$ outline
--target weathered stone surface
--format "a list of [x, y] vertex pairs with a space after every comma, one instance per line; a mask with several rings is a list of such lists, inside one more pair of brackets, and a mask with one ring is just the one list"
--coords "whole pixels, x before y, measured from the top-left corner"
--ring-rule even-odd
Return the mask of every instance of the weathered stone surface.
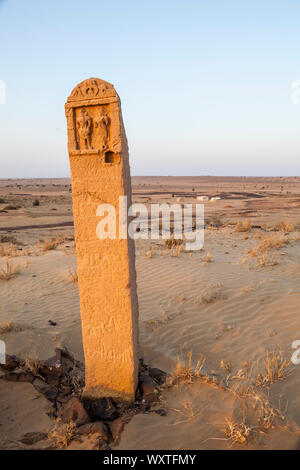
[[155, 401], [157, 400], [158, 394], [156, 389], [156, 385], [152, 379], [151, 378], [151, 377], [145, 374], [141, 374], [139, 382], [139, 386], [142, 397], [142, 398], [146, 403], [150, 404]]
[[92, 78], [82, 82], [74, 88], [65, 105], [68, 133], [68, 145], [72, 182], [72, 193], [78, 272], [78, 279], [85, 360], [85, 386], [84, 397], [94, 399], [107, 396], [130, 401], [134, 401], [138, 375], [138, 306], [136, 288], [134, 240], [119, 237], [119, 220], [117, 215], [117, 238], [98, 239], [96, 230], [101, 218], [96, 216], [97, 208], [104, 203], [112, 205], [118, 214], [119, 206], [119, 196], [127, 196], [127, 206], [131, 205], [131, 184], [127, 141], [122, 118], [120, 100], [113, 86], [103, 80]]
[[59, 378], [62, 372], [61, 354], [58, 352], [56, 352], [55, 356], [54, 356], [50, 358], [45, 361], [42, 361], [40, 366], [39, 371], [42, 375], [47, 376], [58, 378]]
[[43, 432], [28, 432], [30, 433], [26, 433], [20, 441], [21, 442], [27, 445], [32, 445], [43, 440], [47, 439], [47, 434]]
[[119, 418], [109, 423], [109, 427], [112, 438], [115, 444], [118, 443], [120, 436], [123, 430], [126, 423], [125, 419], [122, 417]]
[[107, 421], [115, 419], [118, 415], [117, 409], [110, 398], [100, 398], [100, 399], [93, 401], [90, 405], [91, 412], [94, 418], [101, 419], [99, 420]]
[[149, 368], [148, 372], [149, 372], [150, 377], [153, 379], [160, 385], [164, 383], [165, 383], [167, 376], [166, 372], [163, 371], [157, 368]]
[[49, 401], [54, 402], [58, 396], [59, 392], [58, 388], [56, 386], [52, 386], [46, 383], [39, 379], [35, 379], [33, 383], [33, 386], [49, 400]]
[[82, 403], [78, 397], [74, 396], [64, 405], [60, 411], [60, 416], [63, 423], [67, 423], [72, 421], [78, 426], [86, 424], [90, 422], [90, 419]]
[[106, 442], [109, 440], [107, 431], [106, 427], [102, 422], [98, 421], [98, 422], [89, 423], [81, 426], [77, 429], [78, 434], [82, 435], [97, 434]]

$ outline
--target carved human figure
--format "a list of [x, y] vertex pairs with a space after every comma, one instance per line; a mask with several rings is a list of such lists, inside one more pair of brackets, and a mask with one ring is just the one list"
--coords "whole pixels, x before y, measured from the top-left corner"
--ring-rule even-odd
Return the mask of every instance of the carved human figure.
[[102, 149], [106, 149], [108, 147], [109, 133], [110, 119], [105, 108], [101, 107], [99, 115], [95, 120], [95, 128], [97, 128], [102, 144]]
[[82, 142], [85, 148], [86, 149], [92, 149], [92, 144], [91, 139], [93, 123], [92, 119], [89, 115], [85, 108], [80, 109], [80, 114], [77, 120], [77, 131], [78, 129], [80, 147], [81, 149], [81, 147]]

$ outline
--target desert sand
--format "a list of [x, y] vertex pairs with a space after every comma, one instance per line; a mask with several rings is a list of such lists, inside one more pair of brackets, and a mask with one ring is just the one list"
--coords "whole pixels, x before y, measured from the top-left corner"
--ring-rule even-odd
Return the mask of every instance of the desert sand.
[[[215, 203], [205, 202], [205, 242], [203, 250], [189, 253], [180, 246], [169, 249], [160, 241], [136, 240], [136, 264], [139, 307], [140, 355], [146, 363], [172, 374], [178, 365], [178, 355], [182, 365], [191, 356], [191, 373], [162, 389], [159, 403], [146, 413], [136, 415], [126, 426], [115, 449], [293, 449], [299, 447], [300, 419], [300, 366], [291, 364], [292, 342], [300, 338], [299, 318], [300, 292], [300, 178], [283, 178], [208, 177], [132, 177], [133, 201], [149, 204], [157, 202], [176, 202], [179, 197], [181, 204], [195, 202], [197, 196], [221, 197]], [[6, 269], [8, 263], [12, 278], [0, 280], [0, 339], [6, 342], [7, 354], [44, 359], [50, 357], [56, 347], [67, 347], [79, 361], [83, 361], [79, 299], [76, 280], [76, 268], [70, 179], [0, 180], [0, 268]], [[18, 441], [26, 432], [50, 430], [54, 422], [46, 413], [50, 403], [28, 383], [17, 383], [0, 380], [0, 448], [27, 448]], [[235, 425], [245, 425], [247, 442], [228, 431]], [[89, 448], [89, 443], [72, 441], [67, 448]], [[199, 360], [202, 365], [201, 377], [192, 374]], [[272, 364], [266, 372], [266, 352]], [[166, 416], [159, 415], [154, 409], [166, 410]]]

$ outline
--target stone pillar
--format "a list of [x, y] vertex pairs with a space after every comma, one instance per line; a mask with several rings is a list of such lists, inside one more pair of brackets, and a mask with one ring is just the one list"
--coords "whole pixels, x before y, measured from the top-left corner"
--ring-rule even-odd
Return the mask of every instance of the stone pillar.
[[[138, 375], [138, 303], [137, 299], [134, 242], [131, 238], [119, 239], [118, 234], [119, 220], [119, 196], [127, 196], [128, 207], [131, 203], [131, 183], [127, 140], [122, 118], [120, 100], [113, 86], [103, 80], [91, 78], [76, 85], [65, 105], [68, 134], [68, 148], [71, 171], [73, 207], [82, 329], [85, 360], [85, 384], [84, 397], [92, 399], [107, 396], [130, 401], [134, 400]], [[116, 210], [117, 220], [117, 239], [98, 239], [96, 230], [99, 219], [96, 215], [97, 207], [102, 204], [112, 204]]]

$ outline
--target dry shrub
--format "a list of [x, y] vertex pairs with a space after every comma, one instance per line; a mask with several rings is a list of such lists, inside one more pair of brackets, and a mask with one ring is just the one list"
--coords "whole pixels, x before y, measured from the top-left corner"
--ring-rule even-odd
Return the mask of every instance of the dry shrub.
[[78, 275], [77, 270], [70, 270], [69, 273], [68, 277], [70, 282], [73, 283], [77, 283], [78, 281]]
[[240, 423], [239, 423], [232, 421], [227, 420], [224, 432], [228, 439], [232, 441], [232, 443], [234, 443], [247, 444], [251, 438], [252, 436], [253, 428], [252, 428], [245, 423], [244, 422]]
[[268, 397], [258, 397], [256, 394], [255, 398], [256, 402], [256, 406], [259, 405], [259, 410], [260, 414], [258, 422], [263, 431], [267, 431], [272, 428], [274, 428], [277, 421], [281, 423], [286, 419], [286, 415], [288, 404], [287, 399], [285, 405], [285, 410], [280, 409], [282, 408], [281, 399], [279, 398], [278, 406], [274, 406], [269, 400]]
[[220, 363], [220, 368], [224, 369], [225, 370], [229, 373], [231, 373], [232, 369], [232, 364], [230, 360], [228, 361], [221, 360]]
[[25, 247], [23, 250], [19, 250], [14, 244], [11, 243], [3, 245], [0, 245], [0, 256], [5, 257], [6, 257], [29, 256], [31, 254], [31, 250], [29, 246]]
[[208, 264], [206, 263], [211, 263], [212, 261], [212, 257], [209, 251], [208, 251], [206, 255], [202, 256], [201, 260], [204, 261], [204, 265]]
[[248, 232], [252, 229], [252, 225], [248, 220], [244, 220], [242, 221], [238, 221], [236, 225], [235, 230], [237, 232]]
[[61, 244], [65, 242], [66, 238], [62, 235], [57, 235], [57, 236], [45, 241], [42, 246], [41, 250], [44, 252], [52, 250], [56, 248]]
[[17, 241], [15, 237], [11, 235], [0, 235], [0, 242], [2, 243], [6, 243], [11, 242], [9, 243], [16, 244], [17, 242]]
[[168, 238], [170, 239], [165, 239], [164, 242], [164, 247], [168, 249], [173, 249], [171, 248], [177, 247], [183, 244], [183, 240], [181, 239], [176, 239], [173, 237]]
[[264, 369], [262, 373], [258, 374], [256, 381], [256, 386], [263, 387], [272, 384], [277, 381], [284, 380], [290, 374], [291, 368], [291, 362], [284, 358], [281, 350], [277, 351], [267, 352], [264, 359]]
[[68, 446], [68, 445], [76, 435], [76, 427], [75, 423], [71, 421], [70, 423], [65, 424], [61, 423], [59, 419], [58, 419], [55, 424], [53, 428], [48, 432], [48, 438], [51, 444], [56, 448], [62, 449]]
[[42, 379], [44, 378], [39, 374], [38, 370], [40, 369], [42, 364], [41, 360], [38, 359], [37, 353], [33, 353], [31, 354], [24, 354], [21, 358], [21, 365], [26, 371], [30, 371], [34, 376], [39, 377]]
[[15, 265], [9, 260], [7, 260], [4, 266], [5, 267], [0, 268], [0, 281], [6, 281], [14, 277], [18, 274], [20, 273], [20, 267], [19, 267]]
[[202, 355], [195, 366], [192, 365], [192, 353], [190, 350], [187, 354], [187, 357], [185, 358], [182, 349], [181, 352], [177, 357], [177, 363], [175, 371], [171, 375], [168, 380], [168, 385], [189, 384], [193, 383], [196, 380], [203, 377], [202, 370], [204, 366], [205, 360]]
[[272, 266], [274, 266], [278, 264], [278, 258], [274, 255], [276, 254], [268, 252], [260, 255], [257, 255], [257, 263], [259, 267]]
[[174, 411], [183, 417], [183, 420], [176, 421], [174, 424], [176, 424], [176, 425], [185, 423], [198, 417], [199, 413], [194, 411], [193, 405], [192, 402], [188, 401], [182, 403], [182, 407], [181, 409], [177, 408], [170, 408], [170, 410]]
[[280, 237], [276, 236], [273, 234], [267, 237], [266, 237], [259, 241], [256, 247], [249, 251], [249, 255], [256, 258], [259, 266], [273, 265], [278, 264], [278, 260], [275, 257], [274, 251], [278, 250], [284, 246], [289, 245], [290, 241], [289, 237], [280, 236]]
[[21, 253], [17, 250], [16, 246], [11, 243], [10, 243], [6, 245], [0, 245], [0, 256], [5, 257], [14, 257], [19, 255]]
[[295, 229], [294, 224], [288, 221], [282, 221], [274, 228], [277, 230], [283, 232], [291, 232], [295, 231]]

